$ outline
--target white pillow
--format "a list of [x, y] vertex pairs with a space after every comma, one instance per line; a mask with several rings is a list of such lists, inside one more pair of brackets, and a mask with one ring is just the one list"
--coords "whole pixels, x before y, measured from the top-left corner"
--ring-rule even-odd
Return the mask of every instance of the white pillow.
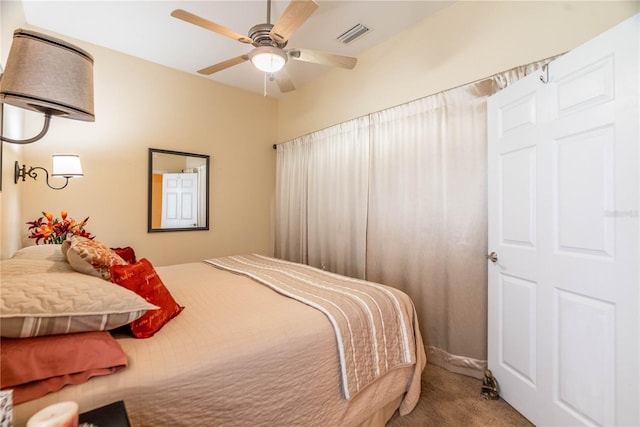
[[56, 272], [43, 274], [3, 275], [0, 297], [0, 333], [2, 337], [27, 337], [114, 329], [127, 324], [139, 318], [148, 310], [158, 308], [133, 292], [104, 280], [75, 272]]
[[10, 258], [12, 259], [0, 261], [0, 269], [3, 279], [7, 276], [31, 274], [40, 274], [54, 272], [73, 272], [75, 271], [67, 261], [54, 261], [47, 259]]
[[17, 251], [12, 258], [17, 259], [27, 259], [40, 260], [44, 259], [52, 261], [68, 262], [61, 250], [62, 245], [54, 244], [44, 244], [40, 245], [28, 246]]
[[62, 245], [52, 244], [47, 244], [43, 245], [36, 245], [23, 248], [16, 252], [12, 258], [1, 261], [1, 268], [2, 276], [54, 272], [70, 272], [74, 271], [61, 251]]

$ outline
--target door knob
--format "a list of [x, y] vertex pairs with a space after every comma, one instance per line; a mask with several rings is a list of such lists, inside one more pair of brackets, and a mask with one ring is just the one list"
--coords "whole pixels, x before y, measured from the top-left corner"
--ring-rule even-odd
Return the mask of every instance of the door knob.
[[486, 259], [490, 260], [491, 262], [496, 263], [498, 260], [498, 256], [496, 252], [491, 252], [490, 254], [486, 255]]

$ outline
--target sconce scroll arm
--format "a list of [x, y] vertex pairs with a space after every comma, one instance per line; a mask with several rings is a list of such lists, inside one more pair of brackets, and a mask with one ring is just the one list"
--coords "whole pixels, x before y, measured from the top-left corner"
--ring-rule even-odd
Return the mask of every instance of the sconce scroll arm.
[[60, 187], [55, 187], [49, 184], [49, 173], [45, 168], [41, 167], [29, 167], [29, 170], [26, 170], [26, 165], [22, 165], [21, 168], [17, 160], [15, 163], [14, 183], [16, 184], [21, 177], [24, 182], [27, 175], [36, 181], [37, 175], [36, 170], [41, 170], [45, 172], [46, 178], [46, 183], [48, 187], [55, 190], [59, 190], [64, 188], [68, 185], [69, 179], [68, 177], [64, 177], [66, 182]]

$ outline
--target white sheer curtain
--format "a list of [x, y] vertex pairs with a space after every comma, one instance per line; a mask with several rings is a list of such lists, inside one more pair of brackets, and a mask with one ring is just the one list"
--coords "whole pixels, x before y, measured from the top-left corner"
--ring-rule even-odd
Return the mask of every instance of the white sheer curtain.
[[367, 210], [367, 191], [369, 175], [369, 163], [368, 118], [360, 118], [278, 145], [276, 191], [276, 256], [300, 262], [349, 276], [363, 278], [365, 273], [366, 226]]
[[513, 69], [488, 78], [345, 123], [278, 145], [276, 196], [276, 256], [326, 269], [339, 273], [383, 283], [404, 290], [414, 301], [430, 361], [451, 370], [481, 377], [487, 354], [487, 296], [486, 129], [486, 98], [501, 88], [535, 70], [553, 58]]
[[306, 264], [308, 260], [307, 251], [307, 229], [308, 167], [310, 146], [312, 142], [312, 136], [308, 135], [277, 146], [276, 176], [275, 217], [275, 244], [274, 253], [276, 257]]
[[[399, 288], [409, 294], [416, 305], [422, 331], [427, 343], [428, 356], [432, 362], [460, 364], [463, 370], [469, 368], [479, 370], [486, 355], [486, 261], [484, 255], [487, 242], [486, 193], [486, 119], [485, 96], [478, 96], [478, 86], [474, 85], [451, 90], [372, 115], [371, 176], [367, 242], [367, 279]], [[465, 355], [457, 361], [453, 355]]]

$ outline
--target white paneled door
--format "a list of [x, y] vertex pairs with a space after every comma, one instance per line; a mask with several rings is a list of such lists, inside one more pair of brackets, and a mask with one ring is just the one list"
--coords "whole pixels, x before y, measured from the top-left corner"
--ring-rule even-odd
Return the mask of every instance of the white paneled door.
[[495, 262], [489, 260], [488, 363], [501, 387], [501, 396], [537, 426], [595, 425], [640, 425], [639, 210], [640, 177], [639, 122], [639, 16], [634, 17], [550, 63], [548, 67], [519, 81], [491, 97], [488, 102], [489, 160], [489, 251], [498, 254]]
[[196, 173], [164, 173], [163, 178], [162, 213], [161, 228], [189, 228], [197, 226], [198, 200], [198, 178]]

